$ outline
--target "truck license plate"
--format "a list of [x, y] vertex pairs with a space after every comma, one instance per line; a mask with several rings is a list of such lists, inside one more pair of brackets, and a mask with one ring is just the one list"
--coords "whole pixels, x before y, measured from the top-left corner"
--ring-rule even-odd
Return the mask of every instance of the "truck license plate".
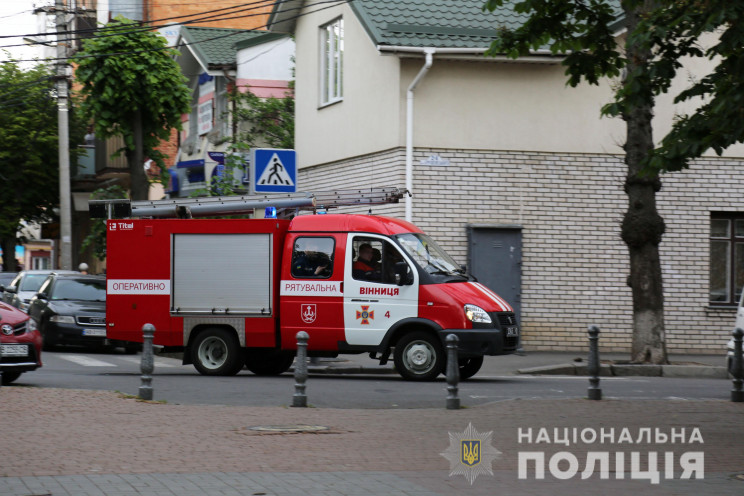
[[1, 353], [2, 356], [28, 356], [28, 345], [22, 344], [7, 344], [3, 345], [2, 344]]
[[104, 337], [106, 336], [106, 331], [105, 327], [100, 329], [83, 329], [82, 333], [84, 337], [85, 336], [89, 336]]
[[513, 327], [507, 327], [506, 330], [506, 336], [509, 337], [515, 337], [519, 335], [519, 328], [515, 326]]

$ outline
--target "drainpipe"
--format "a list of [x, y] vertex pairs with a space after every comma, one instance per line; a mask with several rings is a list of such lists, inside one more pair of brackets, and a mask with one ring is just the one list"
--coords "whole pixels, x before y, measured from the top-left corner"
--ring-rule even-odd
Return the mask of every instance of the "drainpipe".
[[[406, 135], [406, 157], [405, 180], [405, 187], [409, 192], [413, 192], [413, 154], [414, 92], [415, 88], [426, 75], [433, 63], [433, 56], [436, 50], [433, 48], [424, 48], [423, 52], [425, 56], [425, 62], [417, 75], [407, 89]], [[405, 197], [405, 220], [412, 223], [412, 197], [409, 195]]]
[[[451, 55], [466, 59], [481, 60], [486, 60], [483, 56], [488, 48], [445, 48], [378, 45], [377, 49], [379, 53], [400, 54], [410, 54], [414, 56], [418, 54], [424, 54], [426, 58], [424, 65], [408, 88], [407, 95], [406, 138], [406, 169], [405, 188], [412, 192], [413, 182], [413, 113], [414, 91], [416, 87], [425, 76], [433, 62], [433, 55]], [[547, 50], [531, 51], [530, 57], [519, 58], [518, 62], [524, 63], [557, 64], [563, 60], [565, 56], [556, 56]], [[406, 196], [405, 205], [405, 219], [410, 222], [412, 218], [412, 200], [411, 196]], [[504, 62], [516, 62], [504, 56], [496, 56], [489, 59]]]

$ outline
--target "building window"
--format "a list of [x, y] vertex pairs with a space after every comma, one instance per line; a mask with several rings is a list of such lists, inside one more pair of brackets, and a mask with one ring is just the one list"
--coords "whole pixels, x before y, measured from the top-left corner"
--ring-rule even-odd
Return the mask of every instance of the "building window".
[[320, 72], [321, 76], [321, 94], [320, 99], [322, 105], [333, 103], [342, 99], [343, 93], [343, 19], [339, 18], [321, 28], [321, 68]]
[[732, 213], [713, 213], [711, 217], [710, 238], [709, 298], [712, 305], [736, 305], [739, 301], [744, 283], [744, 214]]

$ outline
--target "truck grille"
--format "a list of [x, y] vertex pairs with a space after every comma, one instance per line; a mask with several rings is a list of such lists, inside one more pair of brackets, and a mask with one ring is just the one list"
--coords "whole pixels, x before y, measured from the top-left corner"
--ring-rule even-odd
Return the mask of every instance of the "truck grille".
[[[515, 314], [512, 312], [505, 312], [499, 313], [496, 316], [500, 325], [502, 329], [509, 327], [517, 326], [518, 324]], [[519, 336], [504, 336], [504, 346], [505, 350], [513, 350], [517, 349], [519, 342]]]

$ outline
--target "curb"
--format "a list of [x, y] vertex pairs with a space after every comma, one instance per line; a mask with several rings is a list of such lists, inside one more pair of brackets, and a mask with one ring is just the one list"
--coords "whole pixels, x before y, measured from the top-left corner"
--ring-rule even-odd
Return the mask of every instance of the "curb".
[[[625, 377], [632, 376], [682, 378], [699, 378], [728, 379], [728, 372], [725, 366], [720, 367], [704, 365], [656, 365], [634, 364], [600, 364], [600, 371], [599, 376], [620, 376]], [[518, 374], [533, 375], [571, 375], [588, 376], [588, 365], [584, 363], [569, 363], [555, 365], [518, 369]]]

